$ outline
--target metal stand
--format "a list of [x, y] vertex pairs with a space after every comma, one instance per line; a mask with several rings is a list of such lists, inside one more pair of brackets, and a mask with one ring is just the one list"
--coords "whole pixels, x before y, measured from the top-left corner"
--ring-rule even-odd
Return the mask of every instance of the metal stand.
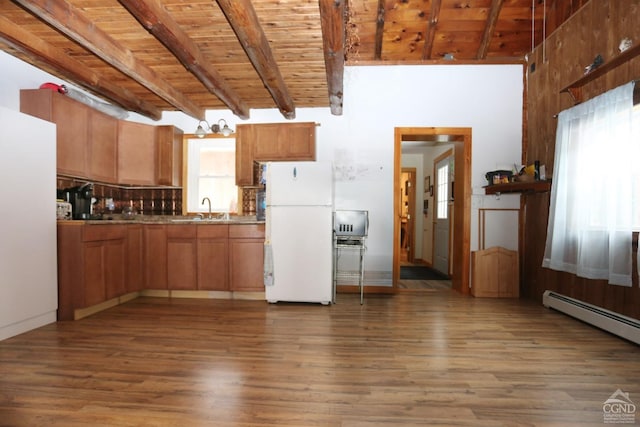
[[360, 304], [363, 304], [364, 269], [364, 253], [366, 250], [365, 241], [365, 237], [353, 238], [341, 238], [334, 235], [333, 285], [333, 303], [336, 303], [336, 291], [338, 278], [350, 278], [349, 273], [340, 273], [338, 267], [338, 261], [341, 250], [355, 250], [359, 251], [359, 267], [358, 282], [360, 293]]

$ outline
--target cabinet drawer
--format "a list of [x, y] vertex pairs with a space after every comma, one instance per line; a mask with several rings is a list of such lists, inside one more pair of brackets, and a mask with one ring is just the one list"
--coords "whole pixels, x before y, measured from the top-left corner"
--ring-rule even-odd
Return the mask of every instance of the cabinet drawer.
[[95, 225], [85, 225], [83, 232], [83, 242], [95, 241], [114, 240], [124, 239], [126, 234], [126, 230], [125, 226], [121, 225]]
[[229, 238], [254, 238], [263, 239], [265, 236], [265, 228], [264, 224], [243, 224], [239, 225], [230, 225], [229, 230]]
[[198, 238], [222, 238], [226, 239], [229, 235], [229, 226], [225, 224], [217, 224], [215, 225], [197, 225], [197, 234]]
[[192, 225], [167, 225], [167, 238], [196, 238], [196, 226]]

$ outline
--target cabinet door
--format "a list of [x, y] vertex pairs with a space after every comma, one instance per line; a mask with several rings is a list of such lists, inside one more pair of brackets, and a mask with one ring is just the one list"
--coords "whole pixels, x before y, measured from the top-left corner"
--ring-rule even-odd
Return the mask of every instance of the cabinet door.
[[206, 290], [229, 291], [229, 268], [228, 233], [229, 225], [215, 224], [213, 225], [197, 225], [198, 243], [198, 289]]
[[119, 120], [118, 128], [118, 182], [126, 184], [154, 185], [156, 177], [156, 145], [155, 126]]
[[254, 125], [253, 133], [254, 137], [253, 141], [254, 159], [257, 161], [312, 161], [316, 159], [315, 150], [315, 123], [311, 122], [303, 122], [299, 123], [294, 123], [260, 124]]
[[168, 289], [175, 290], [193, 290], [197, 289], [197, 256], [196, 225], [169, 225], [167, 228], [167, 281]]
[[85, 225], [83, 230], [84, 250], [84, 264], [85, 308], [122, 295], [125, 293], [125, 272], [126, 235], [124, 226], [118, 225]]
[[253, 168], [253, 125], [246, 125], [238, 124], [236, 131], [236, 169], [235, 173], [236, 179], [236, 185], [243, 186], [254, 185]]
[[285, 141], [287, 135], [283, 124], [260, 124], [253, 127], [253, 148], [254, 160], [260, 161], [283, 160], [286, 158], [286, 149], [287, 141]]
[[158, 163], [157, 168], [157, 183], [161, 185], [178, 186], [182, 185], [183, 140], [183, 131], [176, 127], [172, 126], [160, 126], [156, 128], [157, 136]]
[[144, 288], [144, 270], [143, 229], [141, 225], [135, 224], [127, 225], [127, 241], [126, 264], [126, 276], [125, 280], [127, 292], [133, 292], [138, 291]]
[[260, 239], [230, 239], [229, 243], [230, 287], [231, 291], [264, 291], [263, 270], [263, 256], [264, 240]]
[[105, 114], [92, 110], [90, 113], [90, 127], [89, 131], [90, 139], [89, 175], [91, 179], [112, 183], [117, 182], [117, 146], [118, 120]]
[[145, 274], [146, 289], [167, 289], [167, 244], [166, 227], [163, 225], [146, 225], [144, 232], [144, 248], [145, 254], [144, 258], [145, 266], [144, 274]]
[[104, 246], [102, 241], [93, 241], [84, 243], [84, 279], [85, 297], [83, 307], [89, 307], [100, 303], [106, 300], [105, 265]]
[[58, 221], [57, 226], [57, 247], [58, 269], [58, 320], [73, 320], [75, 309], [83, 307], [85, 303], [84, 269], [82, 267], [85, 263], [84, 245], [82, 240], [83, 230], [84, 226], [81, 221]]
[[125, 263], [126, 243], [124, 239], [117, 239], [103, 242], [103, 248], [104, 264], [103, 269], [105, 276], [105, 288], [107, 300], [118, 297], [126, 293], [125, 278]]
[[286, 160], [305, 160], [312, 161], [316, 159], [315, 138], [315, 123], [304, 122], [302, 123], [296, 123], [286, 124], [286, 130], [287, 136], [286, 141], [288, 142], [285, 148], [286, 156]]
[[88, 178], [88, 166], [89, 116], [90, 108], [85, 105], [66, 96], [46, 89], [38, 90], [22, 90], [20, 94], [20, 107], [23, 112], [57, 124], [56, 134], [57, 138], [56, 148], [57, 162], [57, 173], [84, 178]]

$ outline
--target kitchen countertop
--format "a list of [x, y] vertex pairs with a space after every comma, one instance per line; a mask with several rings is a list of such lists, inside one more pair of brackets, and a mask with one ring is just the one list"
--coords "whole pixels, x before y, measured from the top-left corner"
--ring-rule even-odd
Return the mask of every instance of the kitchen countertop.
[[138, 215], [133, 218], [126, 218], [121, 215], [106, 215], [101, 219], [77, 220], [58, 220], [57, 224], [98, 224], [102, 225], [111, 224], [198, 224], [206, 225], [223, 224], [264, 224], [265, 220], [257, 220], [255, 215], [243, 216], [236, 216], [232, 215], [229, 219], [207, 218], [202, 219], [196, 216], [180, 216], [158, 215]]

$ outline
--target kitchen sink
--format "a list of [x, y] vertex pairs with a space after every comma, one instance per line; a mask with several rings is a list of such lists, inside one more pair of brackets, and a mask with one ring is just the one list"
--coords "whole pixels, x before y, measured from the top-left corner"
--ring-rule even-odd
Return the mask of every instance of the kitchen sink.
[[220, 222], [229, 221], [223, 218], [209, 218], [193, 217], [191, 218], [186, 218], [172, 219], [171, 222]]

